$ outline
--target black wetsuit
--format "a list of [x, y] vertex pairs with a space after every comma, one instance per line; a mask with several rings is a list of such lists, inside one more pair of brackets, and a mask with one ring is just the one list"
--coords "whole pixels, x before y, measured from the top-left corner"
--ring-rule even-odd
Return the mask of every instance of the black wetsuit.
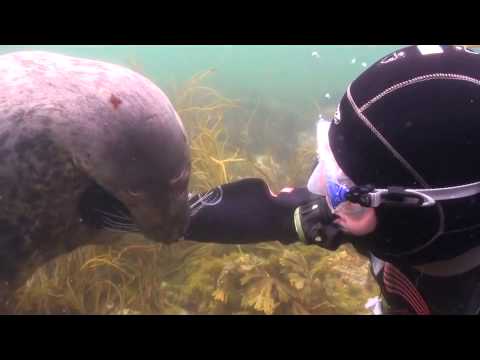
[[[299, 240], [293, 224], [293, 212], [297, 207], [313, 200], [317, 195], [312, 194], [305, 188], [286, 189], [276, 195], [272, 194], [265, 183], [259, 179], [246, 179], [241, 181], [224, 185], [212, 190], [202, 203], [198, 200], [202, 195], [193, 196], [190, 201], [194, 205], [190, 225], [186, 238], [196, 241], [229, 244], [247, 244], [271, 241], [279, 241], [285, 244], [290, 244]], [[371, 270], [382, 291], [382, 301], [383, 313], [391, 314], [477, 314], [480, 306], [480, 268], [453, 277], [433, 277], [421, 273], [410, 266], [400, 263], [385, 262], [377, 258], [361, 242], [351, 241], [352, 245], [363, 255], [371, 259]]]
[[[480, 144], [480, 54], [461, 46], [422, 45], [400, 49], [373, 64], [351, 83], [341, 100], [329, 130], [329, 145], [338, 165], [353, 183], [360, 186], [373, 185], [377, 188], [424, 189], [454, 187], [479, 182]], [[465, 196], [446, 198], [430, 206], [403, 207], [399, 206], [378, 206], [375, 210], [378, 221], [375, 231], [360, 238], [346, 239], [354, 245], [359, 252], [371, 258], [373, 272], [381, 288], [389, 313], [448, 314], [477, 314], [480, 307], [480, 193]], [[312, 194], [303, 188], [271, 196], [265, 185], [258, 179], [223, 186], [223, 199], [214, 206], [205, 206], [198, 212], [194, 209], [189, 237], [195, 240], [228, 243], [248, 243], [273, 240], [279, 240], [287, 244], [298, 240], [292, 221], [294, 209], [311, 201]]]

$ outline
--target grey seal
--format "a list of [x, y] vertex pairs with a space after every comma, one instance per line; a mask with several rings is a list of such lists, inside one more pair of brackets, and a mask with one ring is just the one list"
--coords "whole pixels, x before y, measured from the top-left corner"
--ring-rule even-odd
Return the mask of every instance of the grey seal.
[[190, 156], [187, 138], [182, 122], [168, 98], [152, 81], [133, 71], [119, 65], [39, 51], [21, 51], [0, 56], [0, 282], [18, 287], [40, 264], [83, 245], [108, 241], [113, 233], [106, 231], [107, 228], [127, 231], [134, 228], [122, 224], [122, 215], [134, 222], [135, 229], [154, 241], [167, 242], [180, 238], [188, 220], [188, 184], [190, 172]]

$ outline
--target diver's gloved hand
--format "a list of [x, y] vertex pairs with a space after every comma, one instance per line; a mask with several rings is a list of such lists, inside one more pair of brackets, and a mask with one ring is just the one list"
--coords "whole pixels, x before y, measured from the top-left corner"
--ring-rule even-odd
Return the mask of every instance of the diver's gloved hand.
[[298, 235], [299, 240], [307, 244], [315, 244], [320, 246], [329, 250], [335, 250], [344, 243], [345, 237], [339, 226], [334, 223], [335, 217], [331, 212], [326, 202], [325, 197], [318, 197], [315, 200], [296, 208], [294, 214], [294, 221], [295, 229]]
[[204, 194], [197, 195], [190, 198], [191, 215], [190, 222], [185, 238], [194, 241], [235, 244], [254, 243], [279, 240], [286, 245], [300, 241], [309, 244], [316, 244], [331, 249], [338, 247], [340, 235], [338, 228], [331, 222], [335, 219], [330, 213], [324, 198], [311, 193], [305, 188], [297, 188], [285, 189], [277, 195], [271, 193], [266, 183], [260, 179], [245, 179], [220, 186]]
[[190, 198], [190, 207], [191, 213], [189, 226], [185, 235], [186, 239], [195, 241], [232, 244], [243, 244], [270, 241], [280, 241], [286, 244], [297, 242], [298, 238], [293, 221], [293, 214], [296, 207], [313, 200], [313, 194], [309, 193], [307, 189], [301, 188], [290, 189], [277, 195], [272, 194], [265, 182], [260, 179], [244, 179], [238, 181], [222, 185], [204, 194], [195, 195]]

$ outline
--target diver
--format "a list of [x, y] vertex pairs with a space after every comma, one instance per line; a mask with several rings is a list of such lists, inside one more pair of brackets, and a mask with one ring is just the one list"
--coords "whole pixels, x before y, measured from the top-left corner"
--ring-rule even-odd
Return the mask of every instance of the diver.
[[480, 310], [480, 167], [480, 55], [465, 46], [420, 45], [407, 47], [389, 54], [375, 63], [349, 85], [332, 121], [319, 120], [317, 124], [317, 161], [306, 186], [301, 188], [287, 188], [274, 195], [261, 179], [247, 179], [223, 185], [204, 194], [198, 194], [190, 198], [191, 218], [185, 238], [193, 241], [238, 244], [254, 243], [277, 240], [285, 244], [301, 242], [333, 250], [346, 243], [352, 244], [358, 252], [370, 259], [372, 273], [381, 288], [381, 300], [377, 307], [385, 314], [478, 314]]

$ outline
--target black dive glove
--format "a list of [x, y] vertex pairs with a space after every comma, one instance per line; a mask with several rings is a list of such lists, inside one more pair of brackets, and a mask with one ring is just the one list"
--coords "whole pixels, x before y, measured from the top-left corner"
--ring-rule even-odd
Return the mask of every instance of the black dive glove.
[[311, 193], [305, 188], [296, 188], [273, 195], [264, 181], [260, 179], [245, 179], [220, 186], [204, 194], [200, 194], [190, 198], [191, 217], [189, 226], [184, 238], [195, 241], [231, 244], [244, 244], [278, 240], [286, 244], [302, 241], [307, 244], [316, 244], [334, 251], [341, 244], [342, 234], [338, 227], [332, 223], [334, 219], [327, 206], [325, 198]]
[[345, 235], [341, 230], [339, 226], [334, 223], [335, 217], [331, 212], [324, 197], [319, 196], [318, 198], [306, 204], [297, 207], [294, 212], [294, 224], [299, 240], [307, 244], [315, 244], [320, 246], [329, 250], [336, 250], [339, 246], [345, 242]]

